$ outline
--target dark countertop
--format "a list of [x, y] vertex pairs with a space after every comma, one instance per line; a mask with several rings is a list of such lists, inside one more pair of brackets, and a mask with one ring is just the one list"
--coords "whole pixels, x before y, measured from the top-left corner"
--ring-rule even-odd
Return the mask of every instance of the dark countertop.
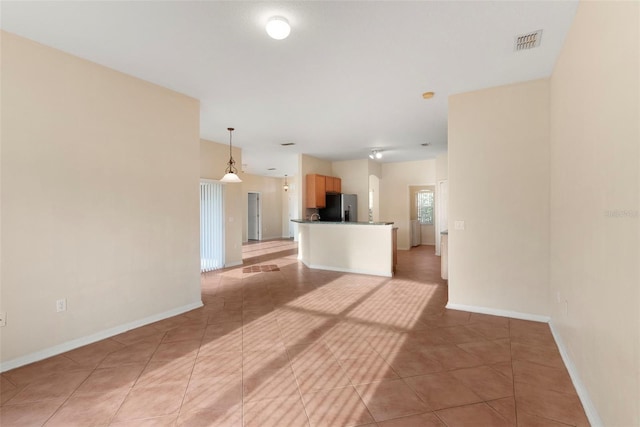
[[445, 230], [440, 233], [442, 235], [448, 235], [448, 230]]
[[304, 219], [291, 219], [291, 221], [296, 223], [311, 224], [334, 224], [357, 225], [391, 225], [395, 223], [391, 222], [350, 222], [318, 221], [312, 221]]

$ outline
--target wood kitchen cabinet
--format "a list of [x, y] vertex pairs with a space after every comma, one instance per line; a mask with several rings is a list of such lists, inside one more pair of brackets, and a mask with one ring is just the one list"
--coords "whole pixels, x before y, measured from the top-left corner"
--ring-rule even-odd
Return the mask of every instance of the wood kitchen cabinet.
[[326, 207], [326, 178], [324, 175], [312, 174], [306, 174], [306, 208], [322, 208]]
[[325, 177], [326, 183], [326, 193], [341, 193], [341, 179], [337, 177], [331, 177], [327, 176]]
[[322, 208], [326, 207], [326, 193], [341, 193], [341, 179], [337, 177], [333, 177], [316, 174], [308, 174], [306, 177], [306, 208]]

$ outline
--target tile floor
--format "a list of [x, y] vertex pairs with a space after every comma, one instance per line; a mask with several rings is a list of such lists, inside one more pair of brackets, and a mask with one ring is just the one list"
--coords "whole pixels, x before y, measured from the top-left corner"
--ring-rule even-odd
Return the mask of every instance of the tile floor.
[[433, 255], [433, 247], [425, 246], [399, 252], [397, 275], [391, 279], [308, 269], [296, 260], [296, 247], [292, 241], [269, 241], [244, 246], [245, 265], [201, 276], [204, 307], [120, 335], [1, 375], [0, 425], [13, 426], [295, 426], [475, 426], [585, 426], [589, 423], [546, 324], [447, 310], [447, 285], [439, 277], [439, 258]]

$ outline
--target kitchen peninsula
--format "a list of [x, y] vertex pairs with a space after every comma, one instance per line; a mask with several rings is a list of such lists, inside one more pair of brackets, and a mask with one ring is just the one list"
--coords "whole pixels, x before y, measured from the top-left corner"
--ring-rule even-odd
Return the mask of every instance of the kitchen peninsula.
[[295, 219], [291, 221], [298, 223], [298, 257], [307, 267], [312, 268], [391, 277], [395, 269], [396, 240], [395, 235], [397, 228], [393, 227], [393, 222], [332, 222]]

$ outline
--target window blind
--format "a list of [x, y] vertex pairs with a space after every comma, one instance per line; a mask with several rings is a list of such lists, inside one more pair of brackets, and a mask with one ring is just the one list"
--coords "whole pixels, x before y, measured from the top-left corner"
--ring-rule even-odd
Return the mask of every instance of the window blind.
[[224, 185], [218, 182], [200, 181], [200, 243], [201, 265], [201, 272], [224, 268]]

